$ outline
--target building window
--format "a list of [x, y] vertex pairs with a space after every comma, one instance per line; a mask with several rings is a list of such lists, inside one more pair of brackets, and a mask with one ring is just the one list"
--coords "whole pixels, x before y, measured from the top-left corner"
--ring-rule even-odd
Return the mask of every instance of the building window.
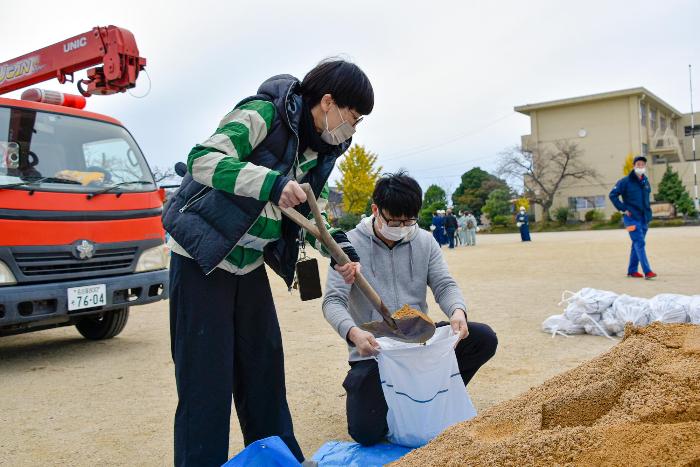
[[665, 116], [660, 116], [660, 127], [661, 131], [665, 131], [667, 127], [667, 121]]
[[597, 195], [594, 196], [569, 197], [569, 205], [570, 209], [578, 211], [578, 210], [582, 210], [598, 208], [605, 208], [605, 195]]
[[692, 136], [693, 131], [692, 130], [694, 127], [694, 134], [696, 135], [700, 135], [700, 124], [697, 124], [693, 127], [689, 126], [685, 126], [684, 131], [685, 129], [685, 136], [687, 137]]
[[651, 108], [650, 111], [650, 127], [653, 132], [657, 129], [657, 111], [655, 108]]
[[642, 143], [642, 155], [645, 157], [649, 156], [648, 155], [648, 144], [646, 143]]
[[677, 154], [673, 154], [661, 155], [656, 154], [652, 155], [652, 164], [666, 164], [670, 163], [679, 162], [680, 160]]
[[640, 105], [641, 125], [646, 128], [647, 122], [647, 108], [645, 104], [644, 103], [640, 103]]

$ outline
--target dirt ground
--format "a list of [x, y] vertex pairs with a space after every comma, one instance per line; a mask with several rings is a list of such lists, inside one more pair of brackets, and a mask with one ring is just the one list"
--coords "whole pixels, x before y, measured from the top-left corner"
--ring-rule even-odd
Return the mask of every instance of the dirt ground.
[[[71, 327], [0, 339], [0, 465], [22, 466], [27, 465], [168, 465], [172, 463], [172, 421], [176, 400], [169, 341], [167, 302], [134, 308], [125, 331], [113, 340], [88, 343]], [[660, 292], [700, 294], [698, 246], [700, 242], [700, 227], [653, 229], [648, 234], [648, 254], [659, 279], [652, 281], [625, 278], [629, 240], [624, 230], [533, 234], [533, 242], [524, 245], [516, 235], [479, 235], [478, 245], [444, 252], [452, 272], [468, 299], [470, 320], [489, 323], [499, 335], [499, 348], [495, 357], [481, 369], [468, 388], [478, 411], [517, 395], [529, 388], [610, 348], [613, 342], [601, 336], [552, 337], [539, 331], [541, 322], [546, 316], [559, 312], [557, 305], [563, 290], [576, 291], [585, 285], [648, 298]], [[341, 383], [347, 369], [345, 344], [323, 320], [319, 300], [303, 303], [295, 295], [290, 296], [280, 279], [273, 278], [273, 287], [284, 338], [288, 397], [299, 442], [308, 456], [329, 439], [347, 439], [344, 410], [345, 398]], [[233, 413], [230, 450], [232, 454], [242, 449], [242, 437]], [[431, 299], [431, 316], [440, 320], [441, 314]]]

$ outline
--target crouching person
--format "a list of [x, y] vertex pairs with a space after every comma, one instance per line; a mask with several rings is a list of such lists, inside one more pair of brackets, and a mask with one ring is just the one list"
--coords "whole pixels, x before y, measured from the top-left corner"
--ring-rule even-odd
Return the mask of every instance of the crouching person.
[[[439, 246], [430, 233], [417, 227], [417, 217], [421, 207], [422, 191], [417, 182], [403, 172], [379, 178], [373, 194], [372, 216], [363, 219], [356, 228], [346, 234], [361, 260], [362, 272], [390, 310], [396, 310], [405, 304], [427, 313], [426, 294], [429, 286], [441, 310], [449, 317], [449, 322], [439, 322], [438, 326], [450, 325], [461, 338], [455, 349], [461, 377], [466, 386], [479, 368], [495, 354], [497, 343], [496, 335], [489, 325], [467, 321], [466, 305], [461, 292], [448, 270]], [[325, 318], [348, 344], [350, 369], [343, 384], [346, 391], [348, 432], [355, 441], [364, 445], [372, 445], [382, 440], [388, 433], [386, 416], [388, 408], [383, 394], [377, 361], [373, 358], [380, 349], [373, 335], [360, 329], [357, 324], [382, 319], [356, 285], [347, 285], [342, 276], [331, 268], [328, 274], [323, 310]]]

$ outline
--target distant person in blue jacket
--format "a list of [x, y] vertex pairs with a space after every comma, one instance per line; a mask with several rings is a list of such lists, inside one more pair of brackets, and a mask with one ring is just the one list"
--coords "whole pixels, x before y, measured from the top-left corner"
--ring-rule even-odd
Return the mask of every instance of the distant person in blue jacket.
[[522, 242], [531, 241], [529, 229], [529, 216], [526, 212], [525, 207], [520, 207], [519, 212], [516, 216], [516, 224], [519, 228]]
[[432, 221], [433, 228], [431, 228], [434, 237], [440, 246], [446, 245], [445, 224], [445, 219], [441, 212], [442, 211], [435, 211]]
[[[629, 265], [627, 273], [628, 277], [636, 277], [648, 279], [652, 279], [658, 276], [652, 270], [645, 251], [645, 237], [648, 230], [648, 225], [652, 217], [652, 212], [650, 206], [650, 198], [651, 188], [646, 173], [646, 158], [638, 155], [634, 160], [634, 169], [625, 177], [618, 181], [608, 196], [617, 210], [623, 213], [623, 221], [632, 241]], [[644, 274], [637, 272], [640, 262]]]

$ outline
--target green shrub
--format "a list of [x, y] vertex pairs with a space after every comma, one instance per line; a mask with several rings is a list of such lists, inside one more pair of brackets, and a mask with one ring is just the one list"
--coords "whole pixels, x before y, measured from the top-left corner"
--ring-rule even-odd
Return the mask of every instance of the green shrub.
[[570, 209], [567, 207], [560, 207], [556, 209], [555, 214], [555, 218], [560, 225], [565, 225], [570, 215]]
[[616, 224], [612, 224], [608, 222], [595, 222], [591, 227], [592, 230], [600, 230], [615, 229], [620, 227]]
[[610, 220], [610, 224], [619, 224], [622, 220], [623, 215], [621, 212], [617, 211], [611, 215]]
[[348, 213], [341, 217], [337, 219], [337, 226], [346, 232], [351, 230], [356, 227], [360, 220], [360, 215]]
[[433, 212], [439, 210], [446, 209], [446, 204], [441, 201], [437, 201], [423, 206], [419, 213], [419, 219], [418, 223], [421, 228], [428, 230], [432, 224]]
[[649, 228], [662, 227], [675, 227], [682, 226], [686, 223], [681, 219], [660, 220], [656, 220], [652, 220], [649, 224]]
[[602, 211], [595, 209], [593, 209], [586, 212], [584, 217], [587, 222], [596, 222], [600, 221], [604, 219], [604, 215]]
[[511, 220], [511, 217], [507, 215], [496, 215], [492, 220], [492, 224], [495, 226], [499, 226], [506, 227], [510, 224]]

